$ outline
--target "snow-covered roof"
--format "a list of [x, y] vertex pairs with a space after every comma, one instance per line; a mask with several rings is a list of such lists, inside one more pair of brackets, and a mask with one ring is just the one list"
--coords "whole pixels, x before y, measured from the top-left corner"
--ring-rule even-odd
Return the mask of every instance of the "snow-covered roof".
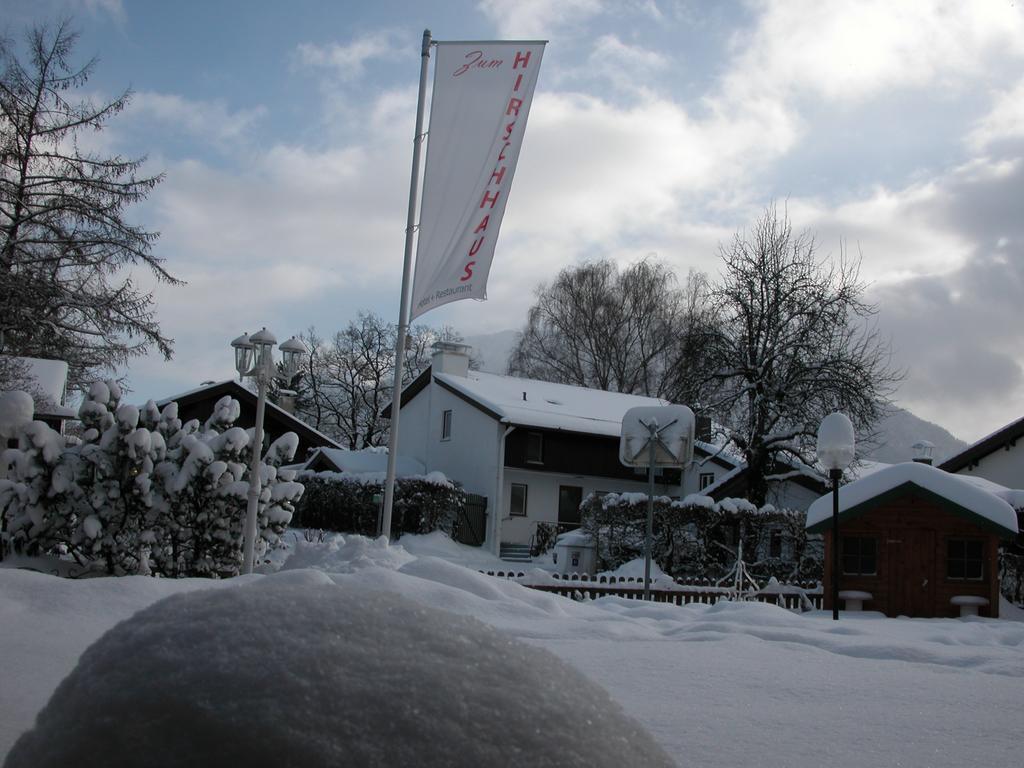
[[556, 540], [556, 546], [577, 547], [593, 547], [594, 543], [593, 538], [581, 529], [577, 529], [559, 535]]
[[63, 403], [68, 372], [68, 363], [62, 360], [57, 360], [33, 358], [21, 358], [29, 367], [30, 375], [43, 393], [55, 403], [59, 404]]
[[[211, 382], [173, 396], [162, 399], [156, 402], [157, 407], [162, 408], [171, 402], [178, 402], [220, 387], [232, 386], [237, 387], [237, 394], [247, 394], [255, 400], [258, 396], [246, 388], [234, 378], [217, 382]], [[265, 405], [267, 409], [293, 422], [296, 428], [303, 429], [323, 442], [331, 445], [340, 447], [337, 441], [311, 426], [294, 414], [287, 411], [268, 399]]]
[[[1012, 505], [1003, 497], [1011, 498], [1017, 493], [991, 483], [987, 487], [965, 478], [922, 463], [908, 462], [889, 466], [843, 486], [839, 493], [839, 516], [853, 516], [870, 508], [873, 500], [882, 495], [906, 485], [913, 485], [942, 498], [984, 522], [995, 526], [1003, 532], [1014, 534], [1018, 532], [1017, 515]], [[808, 510], [806, 527], [821, 530], [831, 527], [832, 497], [830, 492], [816, 500]]]
[[883, 469], [893, 466], [894, 464], [866, 459], [860, 459], [850, 467], [850, 474], [856, 479], [861, 479], [873, 474]]
[[[388, 454], [386, 449], [381, 450], [373, 448], [358, 450], [353, 450], [326, 448], [319, 448], [312, 456], [305, 466], [310, 467], [321, 454], [337, 467], [338, 471], [354, 474], [377, 473], [384, 473], [387, 469]], [[398, 455], [396, 463], [396, 476], [403, 477], [425, 474], [425, 466], [416, 459], [406, 456]]]
[[668, 405], [668, 401], [656, 398], [610, 392], [568, 385], [474, 371], [470, 371], [466, 377], [451, 374], [435, 373], [434, 378], [445, 386], [469, 398], [501, 419], [516, 425], [619, 437], [623, 415], [632, 407]]
[[1017, 439], [1024, 435], [1024, 418], [1020, 418], [982, 438], [943, 462], [940, 467], [949, 472], [958, 472], [963, 469], [975, 466], [979, 461], [997, 450], [1012, 447]]
[[60, 360], [23, 357], [13, 357], [14, 362], [24, 366], [25, 376], [32, 381], [34, 391], [30, 392], [35, 400], [35, 415], [40, 416], [53, 416], [66, 419], [77, 417], [77, 411], [64, 405], [68, 372], [68, 365], [66, 361]]

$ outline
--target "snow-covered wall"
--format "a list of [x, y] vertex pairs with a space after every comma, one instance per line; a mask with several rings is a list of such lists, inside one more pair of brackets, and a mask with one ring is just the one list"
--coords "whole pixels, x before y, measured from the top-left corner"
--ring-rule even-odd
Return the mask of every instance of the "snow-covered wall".
[[[399, 454], [409, 456], [422, 462], [428, 471], [439, 471], [462, 484], [466, 491], [488, 497], [488, 512], [494, 509], [498, 462], [498, 422], [433, 381], [402, 409], [399, 432]], [[442, 441], [442, 417], [445, 410], [452, 410], [451, 437]]]
[[[502, 532], [502, 542], [528, 544], [539, 522], [558, 523], [559, 486], [573, 486], [582, 488], [582, 499], [592, 492], [603, 493], [647, 492], [647, 482], [639, 477], [637, 481], [526, 470], [508, 467], [505, 472]], [[527, 485], [527, 517], [511, 517], [509, 513], [512, 483]], [[680, 496], [680, 487], [673, 485], [655, 484], [656, 495]]]
[[960, 470], [957, 474], [980, 477], [1008, 488], [1017, 489], [1024, 489], [1024, 449], [1019, 445], [1011, 445], [996, 450], [980, 459], [978, 466], [972, 468], [966, 467]]
[[770, 483], [766, 501], [779, 509], [806, 511], [814, 501], [820, 497], [818, 493], [792, 481]]

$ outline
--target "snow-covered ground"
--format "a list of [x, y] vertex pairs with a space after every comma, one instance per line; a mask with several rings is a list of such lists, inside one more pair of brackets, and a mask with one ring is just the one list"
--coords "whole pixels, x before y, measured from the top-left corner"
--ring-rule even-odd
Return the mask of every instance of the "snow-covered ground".
[[[1020, 691], [1024, 676], [1024, 625], [1017, 610], [1007, 607], [1007, 619], [922, 620], [886, 619], [876, 614], [844, 614], [837, 624], [825, 613], [797, 615], [765, 604], [727, 603], [681, 607], [610, 598], [581, 604], [475, 572], [495, 565], [490, 556], [435, 536], [403, 538], [401, 547], [384, 548], [381, 543], [357, 537], [334, 537], [317, 545], [298, 540], [283, 570], [312, 569], [325, 573], [334, 585], [363, 593], [396, 592], [418, 604], [470, 616], [562, 658], [597, 684], [644, 726], [680, 765], [709, 766], [891, 766], [1019, 766]], [[268, 589], [289, 574], [249, 576], [221, 582], [192, 579], [175, 581], [137, 577], [70, 580], [14, 568], [0, 568], [0, 754], [6, 753], [89, 645], [115, 624], [165, 596], [201, 589], [230, 590], [245, 583]]]

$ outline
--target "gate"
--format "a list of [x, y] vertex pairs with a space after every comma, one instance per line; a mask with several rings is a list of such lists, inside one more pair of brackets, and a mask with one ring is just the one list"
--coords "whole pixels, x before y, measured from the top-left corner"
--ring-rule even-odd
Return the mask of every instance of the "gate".
[[473, 546], [481, 546], [484, 542], [486, 534], [486, 519], [487, 497], [476, 494], [468, 494], [467, 500], [463, 508], [460, 512], [455, 531], [455, 539], [462, 543]]

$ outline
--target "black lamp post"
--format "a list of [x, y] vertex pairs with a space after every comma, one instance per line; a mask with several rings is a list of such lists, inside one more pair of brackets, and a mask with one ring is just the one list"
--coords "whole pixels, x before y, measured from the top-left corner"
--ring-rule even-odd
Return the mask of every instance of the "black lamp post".
[[832, 483], [833, 503], [832, 528], [832, 596], [833, 620], [838, 620], [839, 616], [840, 547], [839, 524], [839, 485], [844, 470], [853, 461], [855, 450], [855, 439], [853, 425], [845, 414], [836, 412], [824, 417], [819, 428], [817, 438], [817, 455], [820, 463], [827, 472]]
[[832, 556], [832, 590], [833, 620], [839, 620], [839, 582], [840, 578], [839, 531], [839, 486], [843, 473], [842, 469], [831, 469], [828, 474], [832, 484], [833, 506], [832, 522], [833, 539]]

